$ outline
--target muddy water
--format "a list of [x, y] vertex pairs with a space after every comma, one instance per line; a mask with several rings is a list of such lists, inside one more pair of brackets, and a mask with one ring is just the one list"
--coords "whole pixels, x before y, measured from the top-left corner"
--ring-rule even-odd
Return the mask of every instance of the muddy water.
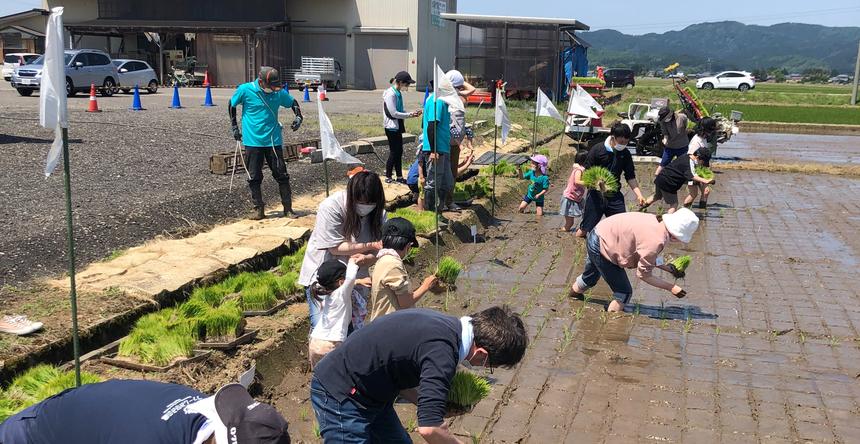
[[787, 162], [813, 162], [845, 164], [860, 164], [860, 136], [837, 136], [786, 134], [762, 133], [749, 133], [741, 132], [733, 137], [729, 142], [719, 146], [717, 153], [718, 158], [766, 159]]

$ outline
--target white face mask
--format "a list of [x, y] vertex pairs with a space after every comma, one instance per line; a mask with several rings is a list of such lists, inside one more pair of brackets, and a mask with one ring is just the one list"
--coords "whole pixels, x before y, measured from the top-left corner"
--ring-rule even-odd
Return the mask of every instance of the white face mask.
[[376, 204], [356, 204], [356, 210], [358, 214], [362, 217], [364, 217], [368, 215], [373, 212], [376, 208]]

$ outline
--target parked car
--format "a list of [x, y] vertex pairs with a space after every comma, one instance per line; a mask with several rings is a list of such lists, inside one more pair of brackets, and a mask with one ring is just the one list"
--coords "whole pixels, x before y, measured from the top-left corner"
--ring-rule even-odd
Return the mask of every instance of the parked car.
[[25, 65], [37, 59], [41, 55], [33, 53], [11, 53], [5, 55], [2, 70], [3, 79], [10, 82], [13, 70], [17, 67]]
[[325, 83], [327, 89], [338, 91], [341, 89], [341, 80], [343, 77], [343, 71], [341, 63], [334, 58], [326, 57], [302, 57], [301, 58], [301, 70], [294, 75], [295, 82], [299, 87], [310, 86], [315, 92], [321, 84]]
[[627, 69], [611, 68], [604, 71], [604, 79], [607, 87], [615, 87], [619, 86], [629, 88], [635, 87], [635, 78], [633, 70]]
[[[64, 57], [67, 95], [72, 96], [79, 92], [89, 91], [91, 85], [96, 85], [100, 93], [106, 97], [112, 96], [117, 89], [118, 73], [109, 56], [102, 51], [88, 49], [64, 50]], [[12, 85], [23, 96], [29, 96], [36, 90], [40, 88], [44, 59], [41, 55], [40, 58], [27, 65], [16, 68], [13, 72], [11, 81]]]
[[147, 62], [138, 60], [118, 59], [114, 59], [113, 62], [118, 72], [119, 79], [118, 83], [122, 92], [128, 94], [136, 84], [139, 88], [145, 88], [149, 93], [153, 94], [157, 92], [159, 84], [154, 70]]
[[746, 91], [755, 88], [755, 79], [749, 72], [741, 71], [724, 71], [715, 76], [699, 78], [696, 83], [697, 88], [706, 90], [717, 89], [732, 89], [742, 91]]

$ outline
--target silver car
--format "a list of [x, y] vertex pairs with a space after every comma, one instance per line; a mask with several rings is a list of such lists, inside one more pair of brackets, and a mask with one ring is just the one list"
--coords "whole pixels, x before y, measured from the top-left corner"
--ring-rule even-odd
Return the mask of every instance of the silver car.
[[159, 84], [154, 70], [146, 61], [123, 59], [114, 59], [113, 63], [116, 67], [118, 71], [120, 89], [125, 93], [129, 93], [136, 84], [140, 89], [145, 88], [149, 93], [153, 94], [157, 92]]
[[[91, 85], [95, 85], [102, 95], [108, 97], [113, 95], [117, 88], [119, 75], [116, 68], [107, 54], [99, 50], [79, 49], [64, 51], [64, 55], [67, 95], [72, 96], [78, 92], [86, 92], [90, 90]], [[16, 68], [12, 73], [11, 84], [23, 96], [29, 96], [35, 91], [39, 89], [42, 75], [44, 57], [41, 57], [30, 64]]]

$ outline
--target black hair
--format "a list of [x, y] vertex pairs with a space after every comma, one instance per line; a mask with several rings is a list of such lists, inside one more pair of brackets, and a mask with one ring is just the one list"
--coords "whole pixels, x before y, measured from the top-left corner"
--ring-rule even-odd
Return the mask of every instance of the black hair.
[[588, 154], [588, 150], [581, 150], [576, 153], [575, 158], [575, 163], [582, 165], [586, 162]]
[[368, 215], [371, 235], [373, 239], [381, 238], [382, 220], [382, 214], [384, 210], [385, 198], [381, 180], [376, 173], [365, 170], [356, 174], [349, 179], [346, 192], [347, 196], [346, 213], [343, 224], [343, 233], [347, 239], [359, 237], [361, 230], [361, 217], [356, 210], [356, 204], [363, 202], [370, 204], [375, 204], [376, 208]]
[[716, 122], [713, 118], [705, 117], [699, 121], [695, 128], [696, 134], [704, 138], [704, 137], [713, 133], [716, 131]]
[[519, 314], [513, 313], [507, 305], [495, 306], [471, 315], [474, 334], [473, 342], [476, 347], [485, 349], [489, 355], [487, 365], [492, 366], [512, 367], [520, 362], [528, 345], [528, 336], [523, 322]]
[[621, 137], [629, 140], [631, 137], [631, 131], [629, 127], [625, 124], [620, 122], [616, 122], [611, 128], [610, 132], [610, 136], [618, 138]]
[[411, 239], [401, 236], [386, 235], [382, 237], [382, 244], [383, 248], [392, 249], [397, 251], [401, 251], [411, 244]]

